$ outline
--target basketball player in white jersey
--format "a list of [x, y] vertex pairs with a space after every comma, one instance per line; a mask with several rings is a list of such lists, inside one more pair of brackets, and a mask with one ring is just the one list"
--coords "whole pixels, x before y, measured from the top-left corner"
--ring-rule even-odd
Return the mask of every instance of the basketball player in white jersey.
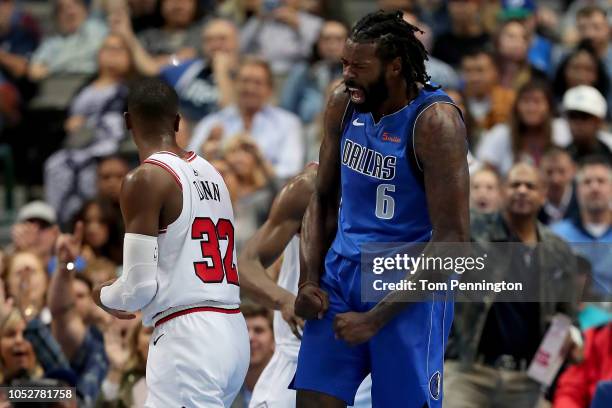
[[148, 394], [145, 407], [228, 408], [244, 382], [249, 360], [249, 342], [245, 321], [239, 310], [239, 285], [234, 244], [233, 212], [229, 194], [222, 177], [207, 161], [191, 152], [186, 152], [177, 146], [175, 136], [179, 126], [178, 99], [175, 91], [160, 80], [147, 79], [139, 82], [130, 90], [125, 121], [137, 144], [141, 165], [126, 176], [121, 189], [120, 203], [125, 225], [123, 273], [120, 278], [102, 285], [94, 295], [99, 305], [116, 317], [126, 317], [126, 312], [142, 311], [144, 325], [155, 327], [151, 340], [146, 371]]
[[[241, 286], [244, 292], [263, 305], [275, 311], [273, 325], [276, 348], [273, 356], [256, 383], [248, 408], [289, 408], [296, 406], [296, 392], [288, 388], [295, 374], [300, 343], [300, 332], [303, 322], [294, 312], [295, 296], [298, 290], [300, 261], [299, 256], [299, 234], [302, 221], [315, 186], [318, 164], [312, 163], [300, 174], [286, 184], [275, 199], [270, 211], [269, 218], [247, 243], [240, 256]], [[371, 381], [369, 376], [361, 386], [357, 394], [354, 407], [363, 408], [371, 407], [370, 396]], [[283, 259], [279, 275], [276, 283], [265, 271], [283, 253]]]

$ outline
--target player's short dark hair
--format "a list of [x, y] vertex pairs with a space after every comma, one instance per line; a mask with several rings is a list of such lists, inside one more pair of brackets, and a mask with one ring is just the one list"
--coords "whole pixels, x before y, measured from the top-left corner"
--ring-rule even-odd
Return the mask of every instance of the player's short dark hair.
[[390, 61], [398, 56], [401, 60], [403, 76], [409, 86], [418, 83], [427, 84], [430, 79], [425, 67], [425, 62], [428, 58], [427, 51], [415, 34], [422, 31], [405, 21], [401, 11], [388, 12], [378, 11], [366, 15], [354, 25], [349, 35], [350, 40], [357, 43], [365, 43], [372, 42], [377, 44], [377, 56], [384, 61]]
[[158, 124], [166, 122], [173, 124], [175, 118], [178, 113], [179, 103], [178, 95], [174, 89], [162, 80], [155, 78], [147, 78], [137, 80], [131, 83], [129, 93], [127, 99], [127, 111], [137, 119], [147, 123], [151, 123]]

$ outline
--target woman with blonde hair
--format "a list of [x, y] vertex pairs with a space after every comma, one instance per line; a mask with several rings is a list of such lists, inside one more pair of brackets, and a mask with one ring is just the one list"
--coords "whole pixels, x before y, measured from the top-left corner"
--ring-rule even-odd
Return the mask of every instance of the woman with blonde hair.
[[39, 364], [32, 344], [25, 338], [24, 333], [26, 329], [26, 321], [19, 309], [10, 306], [5, 303], [2, 314], [0, 312], [0, 351], [1, 379], [0, 383], [4, 385], [9, 385], [16, 380], [34, 380], [41, 379], [44, 373], [42, 368]]
[[235, 237], [236, 247], [240, 250], [242, 246], [265, 221], [272, 201], [276, 192], [276, 185], [271, 163], [266, 160], [252, 137], [241, 134], [229, 140], [225, 146], [223, 155], [235, 176], [234, 195]]
[[127, 336], [122, 334], [122, 326], [117, 324], [109, 325], [105, 334], [105, 348], [110, 364], [107, 376], [102, 384], [101, 393], [96, 403], [97, 408], [143, 407], [146, 397], [145, 372], [150, 338], [153, 328], [143, 326], [141, 321], [128, 332]]

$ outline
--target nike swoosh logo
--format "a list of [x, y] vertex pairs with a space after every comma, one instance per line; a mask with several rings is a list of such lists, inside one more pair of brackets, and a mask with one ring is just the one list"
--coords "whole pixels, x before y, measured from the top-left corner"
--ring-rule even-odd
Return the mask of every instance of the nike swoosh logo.
[[358, 118], [357, 118], [351, 123], [355, 126], [363, 126], [366, 125], [362, 122], [359, 122]]
[[155, 346], [159, 340], [159, 339], [165, 335], [165, 333], [162, 333], [158, 338], [153, 341], [153, 345]]

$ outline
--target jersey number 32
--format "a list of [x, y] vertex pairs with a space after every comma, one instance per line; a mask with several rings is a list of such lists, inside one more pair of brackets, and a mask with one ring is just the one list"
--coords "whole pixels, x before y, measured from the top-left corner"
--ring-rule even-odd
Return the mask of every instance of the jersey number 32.
[[[234, 251], [234, 228], [231, 222], [227, 219], [219, 219], [216, 225], [211, 218], [196, 217], [192, 225], [191, 232], [191, 238], [195, 240], [199, 240], [202, 254], [205, 261], [194, 262], [195, 274], [205, 283], [221, 283], [226, 278], [228, 284], [240, 285], [236, 266], [233, 261]], [[223, 259], [222, 257], [219, 242], [221, 240], [227, 240], [227, 249]]]

